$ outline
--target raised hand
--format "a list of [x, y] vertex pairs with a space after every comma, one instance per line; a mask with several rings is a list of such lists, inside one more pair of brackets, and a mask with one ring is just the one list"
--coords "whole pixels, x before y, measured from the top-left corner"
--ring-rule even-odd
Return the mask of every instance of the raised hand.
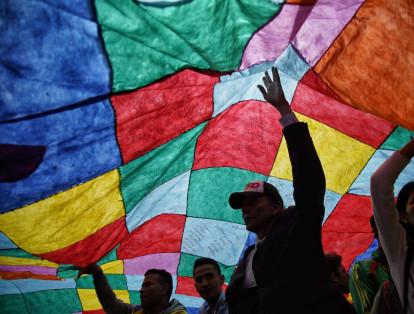
[[101, 267], [96, 264], [91, 264], [85, 267], [81, 267], [79, 268], [79, 272], [77, 278], [79, 278], [84, 274], [92, 274], [92, 275], [97, 273], [101, 271]]
[[292, 113], [292, 111], [286, 99], [282, 88], [278, 71], [275, 67], [272, 67], [273, 81], [266, 70], [265, 75], [263, 78], [264, 88], [261, 84], [257, 86], [263, 95], [264, 99], [277, 109], [281, 115]]

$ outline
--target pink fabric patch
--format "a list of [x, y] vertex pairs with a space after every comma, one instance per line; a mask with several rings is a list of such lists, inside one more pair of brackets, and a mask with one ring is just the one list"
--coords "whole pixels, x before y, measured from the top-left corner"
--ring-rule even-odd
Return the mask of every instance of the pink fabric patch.
[[352, 18], [364, 1], [365, 0], [319, 0], [312, 10], [293, 40], [292, 42], [299, 52], [311, 66], [315, 65]]
[[293, 5], [285, 4], [279, 14], [271, 21], [256, 33], [253, 36], [246, 47], [244, 52], [240, 69], [241, 70], [245, 69], [255, 64], [263, 62], [277, 59], [289, 44], [296, 34], [310, 13], [313, 7], [312, 5]]
[[30, 272], [34, 274], [47, 275], [49, 275], [56, 276], [57, 270], [57, 268], [50, 267], [34, 266], [27, 266], [7, 265], [0, 265], [0, 271], [13, 272]]
[[143, 275], [147, 270], [151, 268], [164, 269], [174, 275], [177, 271], [179, 261], [180, 253], [162, 253], [160, 254], [155, 254], [137, 257], [132, 259], [128, 259], [124, 260], [124, 270], [125, 274], [130, 275]]

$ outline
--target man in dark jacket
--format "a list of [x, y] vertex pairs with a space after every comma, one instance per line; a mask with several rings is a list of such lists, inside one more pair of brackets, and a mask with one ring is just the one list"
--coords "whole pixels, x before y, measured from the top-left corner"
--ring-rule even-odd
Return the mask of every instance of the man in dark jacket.
[[321, 241], [321, 226], [324, 214], [325, 176], [306, 124], [298, 122], [284, 96], [277, 69], [273, 68], [273, 82], [267, 71], [263, 79], [265, 87], [258, 86], [264, 97], [281, 115], [280, 121], [287, 144], [292, 167], [295, 206], [284, 209], [282, 198], [276, 188], [267, 182], [250, 182], [242, 192], [232, 193], [228, 201], [233, 209], [241, 209], [246, 228], [257, 235], [257, 243], [248, 249], [234, 272], [226, 294], [230, 313], [284, 314], [307, 313], [323, 314], [328, 313], [354, 313], [353, 309], [335, 287], [329, 276]]
[[96, 264], [91, 264], [86, 267], [80, 268], [78, 277], [84, 274], [88, 274], [93, 275], [93, 282], [97, 296], [105, 313], [114, 314], [187, 314], [185, 307], [178, 301], [174, 299], [170, 301], [173, 288], [173, 283], [171, 274], [164, 270], [160, 269], [150, 269], [146, 271], [140, 291], [141, 306], [126, 303], [116, 297], [105, 276], [101, 268]]

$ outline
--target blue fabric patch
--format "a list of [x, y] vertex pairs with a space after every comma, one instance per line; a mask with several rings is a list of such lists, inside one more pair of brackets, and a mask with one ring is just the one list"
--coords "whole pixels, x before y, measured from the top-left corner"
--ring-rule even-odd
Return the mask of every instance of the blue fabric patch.
[[210, 257], [227, 266], [231, 266], [236, 264], [248, 237], [248, 233], [244, 225], [211, 219], [206, 219], [187, 217], [184, 229], [181, 252], [198, 256]]
[[42, 113], [78, 103], [98, 96], [107, 95], [111, 90], [111, 74], [109, 65], [95, 20], [92, 2], [79, 0], [73, 1], [68, 0], [58, 1], [33, 1], [16, 0], [14, 1], [0, 1], [0, 10], [2, 17], [0, 21], [0, 36], [2, 41], [0, 47], [0, 121], [25, 117]]
[[0, 232], [0, 249], [13, 249], [18, 247], [2, 232]]
[[5, 143], [29, 145], [46, 145], [46, 152], [43, 160], [35, 171], [29, 176], [19, 181], [8, 183], [0, 182], [0, 193], [2, 201], [0, 205], [0, 212], [4, 212], [39, 200], [87, 181], [109, 171], [121, 166], [121, 159], [116, 139], [114, 124], [114, 115], [113, 110], [108, 100], [86, 106], [37, 118], [14, 123], [0, 124], [0, 133]]
[[214, 86], [214, 109], [213, 118], [233, 105], [246, 100], [256, 100], [265, 101], [257, 86], [258, 84], [263, 85], [263, 76], [267, 70], [272, 77], [271, 68], [275, 65], [278, 69], [283, 90], [287, 101], [291, 102], [298, 83], [309, 69], [309, 66], [297, 52], [293, 46], [289, 45], [282, 54], [276, 61], [271, 61], [260, 63], [242, 71], [223, 76], [219, 79], [222, 81]]
[[352, 265], [359, 261], [371, 259], [373, 252], [375, 252], [378, 248], [378, 240], [374, 238], [373, 242], [371, 244], [367, 250], [361, 254], [356, 257], [352, 263]]
[[[360, 174], [354, 182], [348, 192], [349, 193], [360, 195], [370, 196], [370, 179], [373, 174], [394, 152], [394, 151], [379, 149], [374, 154]], [[413, 181], [414, 175], [414, 160], [411, 161], [402, 172], [399, 176], [394, 186], [394, 195], [397, 196], [399, 192], [406, 183]]]
[[241, 260], [243, 258], [244, 254], [248, 247], [255, 244], [256, 242], [257, 237], [255, 233], [251, 232], [250, 231], [247, 239], [245, 243], [245, 245], [240, 255], [239, 260]]
[[[293, 197], [293, 182], [289, 180], [282, 179], [274, 177], [269, 177], [267, 182], [275, 186], [278, 190], [284, 202], [284, 206], [287, 207], [295, 205]], [[326, 190], [325, 193], [324, 202], [325, 210], [323, 222], [325, 222], [334, 209], [343, 195], [339, 194], [329, 190]]]
[[21, 279], [19, 280], [10, 280], [10, 282], [16, 286], [22, 293], [26, 293], [54, 289], [54, 290], [63, 289], [76, 289], [76, 283], [74, 279], [56, 280], [47, 280], [25, 279]]
[[190, 314], [198, 314], [200, 310], [199, 308], [187, 307], [186, 306], [187, 313]]

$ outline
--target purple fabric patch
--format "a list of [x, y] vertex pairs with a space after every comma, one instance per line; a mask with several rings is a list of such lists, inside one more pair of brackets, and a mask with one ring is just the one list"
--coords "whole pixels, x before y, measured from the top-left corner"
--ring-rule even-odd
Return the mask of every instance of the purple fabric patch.
[[30, 266], [4, 265], [0, 265], [0, 271], [17, 272], [30, 272], [34, 274], [45, 275], [50, 275], [55, 276], [57, 273], [57, 268], [49, 267], [34, 266]]
[[155, 254], [137, 257], [132, 259], [128, 259], [124, 260], [124, 270], [125, 274], [130, 275], [143, 275], [148, 269], [155, 268], [160, 269], [164, 269], [174, 275], [176, 274], [178, 266], [180, 254], [178, 253], [162, 253], [160, 254]]
[[245, 69], [253, 65], [266, 61], [274, 60], [278, 58], [289, 44], [296, 34], [310, 13], [313, 7], [312, 5], [293, 5], [285, 4], [279, 14], [263, 28], [253, 35], [244, 52], [240, 69], [241, 70]]
[[364, 1], [365, 0], [319, 0], [314, 7], [298, 32], [292, 42], [299, 52], [311, 66], [315, 65], [348, 23], [357, 11]]

